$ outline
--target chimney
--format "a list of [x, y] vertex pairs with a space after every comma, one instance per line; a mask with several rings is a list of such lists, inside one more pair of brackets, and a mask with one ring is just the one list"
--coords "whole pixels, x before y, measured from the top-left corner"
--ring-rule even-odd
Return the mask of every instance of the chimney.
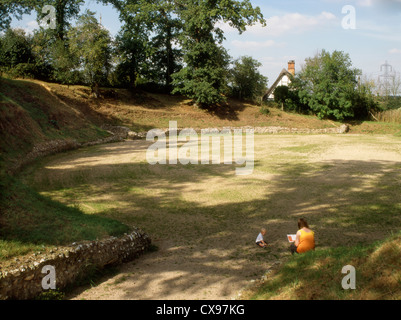
[[294, 77], [295, 73], [295, 62], [294, 60], [290, 60], [288, 63], [288, 70]]

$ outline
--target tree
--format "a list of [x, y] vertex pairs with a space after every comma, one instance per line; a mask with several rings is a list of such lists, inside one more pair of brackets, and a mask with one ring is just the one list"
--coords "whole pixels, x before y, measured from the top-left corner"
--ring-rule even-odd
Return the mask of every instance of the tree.
[[275, 90], [274, 91], [274, 101], [280, 104], [281, 104], [281, 109], [284, 110], [284, 104], [286, 101], [286, 100], [290, 98], [290, 94], [289, 87], [284, 85], [282, 86], [277, 86]]
[[0, 4], [0, 31], [8, 29], [10, 25], [13, 16], [17, 18], [17, 19], [21, 19], [23, 14], [28, 14], [32, 9], [34, 4], [34, 0], [28, 0], [24, 1], [22, 0], [18, 1], [12, 0], [2, 0]]
[[[217, 103], [225, 100], [223, 95], [227, 88], [227, 80], [229, 57], [226, 51], [221, 45], [224, 38], [223, 31], [217, 27], [217, 22], [225, 22], [236, 28], [240, 32], [244, 32], [247, 26], [259, 21], [264, 24], [265, 22], [259, 8], [253, 8], [249, 0], [240, 1], [228, 0], [137, 0], [133, 1], [115, 0], [100, 0], [101, 2], [113, 4], [120, 12], [120, 19], [125, 22], [129, 29], [136, 30], [139, 26], [150, 42], [150, 35], [155, 32], [153, 54], [148, 58], [150, 75], [155, 74], [155, 69], [163, 70], [166, 85], [172, 84], [174, 93], [178, 93], [188, 96], [200, 105]], [[173, 50], [173, 42], [178, 38], [180, 50]], [[158, 54], [161, 48], [165, 49], [165, 59], [159, 59], [163, 56]], [[184, 67], [180, 69], [181, 52]]]
[[136, 85], [137, 80], [156, 83], [171, 89], [171, 84], [172, 80], [171, 75], [180, 69], [181, 50], [173, 45], [182, 29], [182, 24], [179, 18], [174, 13], [175, 1], [157, 0], [138, 0], [132, 1], [110, 0], [100, 0], [104, 3], [111, 3], [119, 11], [120, 19], [124, 24], [117, 38], [117, 48], [120, 59], [116, 72], [117, 82], [124, 84], [129, 83], [132, 88]]
[[99, 85], [106, 80], [111, 67], [112, 49], [112, 40], [109, 32], [100, 25], [94, 16], [96, 14], [88, 10], [79, 17], [76, 27], [72, 28], [68, 33], [68, 37], [70, 40], [70, 46], [71, 54], [78, 58], [79, 64], [79, 68], [82, 69], [84, 80], [91, 88], [92, 93], [95, 97], [99, 97]]
[[117, 79], [117, 83], [121, 85], [128, 86], [132, 88], [136, 87], [136, 83], [139, 75], [147, 72], [148, 66], [148, 58], [150, 55], [151, 48], [148, 39], [147, 35], [140, 26], [138, 23], [136, 26], [128, 25], [123, 26], [116, 38], [116, 51], [118, 58], [118, 64], [115, 72]]
[[77, 54], [77, 52], [73, 52], [67, 42], [57, 39], [50, 48], [51, 62], [52, 69], [51, 78], [52, 80], [63, 84], [70, 85], [78, 83], [80, 79], [80, 71], [77, 67], [80, 63], [80, 58]]
[[373, 93], [373, 89], [371, 81], [361, 80], [359, 77], [358, 85], [352, 97], [352, 102], [353, 108], [354, 118], [359, 119], [366, 119], [370, 117], [373, 113], [379, 111], [378, 104]]
[[355, 98], [358, 81], [357, 78], [360, 73], [358, 69], [352, 68], [352, 64], [349, 55], [339, 51], [335, 51], [331, 54], [323, 50], [312, 58], [307, 58], [305, 66], [298, 76], [300, 85], [299, 95], [301, 102], [305, 104], [320, 118], [332, 118], [338, 120], [355, 117], [353, 99]]
[[55, 22], [56, 28], [54, 30], [49, 29], [49, 32], [55, 35], [56, 39], [62, 41], [66, 40], [65, 37], [66, 34], [70, 25], [69, 21], [73, 18], [78, 17], [80, 10], [80, 6], [86, 1], [82, 0], [40, 0], [35, 2], [35, 8], [37, 13], [38, 21], [42, 20], [46, 15], [42, 10], [45, 5], [52, 5], [55, 9]]
[[45, 29], [41, 28], [33, 31], [32, 42], [32, 52], [35, 58], [35, 64], [37, 71], [36, 77], [42, 80], [49, 81], [54, 80], [53, 75], [54, 69], [53, 67], [55, 60], [52, 55], [54, 44], [55, 46], [56, 39], [49, 34]]
[[263, 94], [266, 89], [268, 80], [266, 76], [261, 75], [258, 69], [261, 65], [261, 63], [251, 57], [247, 56], [244, 56], [236, 60], [235, 59], [233, 66], [230, 71], [230, 79], [232, 95], [240, 99], [248, 99], [254, 101], [258, 100]]
[[70, 25], [69, 21], [80, 13], [80, 7], [84, 2], [84, 0], [19, 0], [21, 1], [2, 0], [0, 7], [0, 30], [8, 26], [11, 20], [12, 15], [20, 19], [23, 14], [29, 14], [32, 10], [36, 10], [38, 23], [50, 13], [48, 12], [41, 12], [45, 5], [52, 5], [55, 9], [55, 29], [42, 29], [34, 35], [33, 52], [35, 55], [35, 65], [33, 69], [35, 76], [43, 79], [54, 80], [60, 82], [69, 84], [76, 80], [76, 72], [72, 71], [75, 62], [69, 51], [68, 39], [66, 39], [66, 34]]
[[77, 16], [80, 11], [80, 6], [86, 1], [82, 0], [21, 0], [17, 1], [13, 0], [2, 0], [0, 4], [0, 31], [8, 28], [10, 24], [12, 16], [16, 16], [20, 20], [23, 14], [29, 14], [34, 9], [36, 9], [38, 22], [46, 16], [42, 11], [45, 5], [52, 5], [55, 9], [55, 16], [56, 28], [54, 32], [58, 40], [63, 40], [69, 25], [69, 20]]
[[305, 114], [310, 113], [310, 109], [307, 103], [304, 102], [300, 97], [300, 92], [303, 87], [303, 83], [299, 77], [292, 77], [291, 81], [288, 86], [288, 95], [285, 97], [284, 102], [284, 107], [286, 110], [293, 111], [299, 113]]
[[401, 77], [400, 73], [395, 73], [392, 77], [390, 81], [390, 93], [392, 97], [396, 97], [401, 94]]
[[225, 100], [223, 94], [227, 87], [226, 78], [228, 72], [227, 67], [229, 62], [227, 53], [221, 45], [224, 38], [223, 30], [217, 27], [217, 22], [225, 22], [236, 29], [241, 33], [246, 30], [246, 26], [253, 24], [259, 21], [264, 24], [265, 22], [259, 8], [253, 8], [249, 0], [242, 1], [222, 0], [209, 1], [207, 0], [192, 0], [184, 2], [176, 0], [176, 12], [183, 23], [183, 31], [180, 37], [180, 43], [183, 49], [185, 67], [177, 73], [173, 75], [174, 92], [183, 94], [194, 100], [199, 106], [215, 104]]
[[218, 45], [211, 41], [205, 41], [201, 43], [194, 43], [190, 50], [184, 50], [184, 59], [186, 66], [176, 73], [172, 75], [173, 80], [172, 83], [174, 87], [172, 93], [179, 93], [191, 99], [200, 107], [208, 106], [219, 103], [226, 100], [222, 93], [227, 92], [227, 81], [229, 70], [228, 70], [230, 59], [226, 51], [222, 46]]
[[153, 50], [151, 57], [151, 61], [150, 76], [153, 81], [157, 83], [162, 83], [170, 93], [172, 89], [172, 74], [178, 72], [182, 67], [181, 63], [182, 55], [181, 49], [173, 46], [178, 40], [178, 38], [183, 26], [180, 20], [172, 15], [172, 7], [159, 7], [157, 18], [154, 19], [155, 23], [154, 33], [157, 34], [150, 40]]
[[19, 64], [25, 64], [34, 62], [34, 57], [32, 53], [31, 46], [31, 39], [26, 35], [24, 30], [20, 29], [7, 29], [5, 33], [1, 38], [0, 57], [0, 64], [6, 71], [10, 70], [14, 68]]

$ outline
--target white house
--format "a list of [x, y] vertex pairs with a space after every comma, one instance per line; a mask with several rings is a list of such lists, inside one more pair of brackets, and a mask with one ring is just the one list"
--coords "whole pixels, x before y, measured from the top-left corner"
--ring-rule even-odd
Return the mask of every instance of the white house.
[[292, 77], [295, 75], [295, 61], [291, 59], [288, 63], [288, 70], [284, 69], [281, 71], [278, 77], [271, 87], [268, 90], [263, 97], [263, 100], [274, 100], [274, 90], [279, 86], [288, 86], [291, 82]]

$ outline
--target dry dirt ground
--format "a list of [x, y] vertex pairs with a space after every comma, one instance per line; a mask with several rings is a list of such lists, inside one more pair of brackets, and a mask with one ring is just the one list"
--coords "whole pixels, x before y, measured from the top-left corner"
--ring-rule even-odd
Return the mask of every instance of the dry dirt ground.
[[[151, 143], [144, 141], [132, 141], [88, 148], [50, 158], [35, 174], [35, 183], [43, 188], [42, 193], [65, 203], [76, 205], [89, 214], [102, 214], [139, 227], [149, 234], [158, 250], [147, 253], [136, 260], [120, 266], [116, 275], [103, 277], [95, 287], [81, 287], [68, 294], [67, 299], [122, 299], [205, 300], [237, 298], [242, 289], [261, 277], [271, 268], [276, 268], [286, 259], [291, 259], [285, 234], [297, 232], [296, 220], [300, 217], [306, 217], [316, 234], [317, 249], [372, 241], [385, 238], [392, 229], [399, 227], [386, 217], [388, 223], [380, 224], [382, 220], [373, 218], [376, 212], [390, 200], [401, 208], [400, 190], [401, 142], [399, 137], [364, 135], [255, 135], [255, 167], [252, 176], [235, 176], [233, 166], [216, 165], [196, 166], [149, 165], [145, 160], [146, 149]], [[267, 228], [266, 238], [270, 248], [259, 249], [254, 242], [261, 226]], [[372, 213], [367, 223], [363, 224], [367, 212]]]

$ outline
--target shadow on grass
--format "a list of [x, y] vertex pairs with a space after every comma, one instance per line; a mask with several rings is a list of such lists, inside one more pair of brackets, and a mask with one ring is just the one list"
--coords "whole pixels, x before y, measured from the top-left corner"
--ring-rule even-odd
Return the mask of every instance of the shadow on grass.
[[8, 189], [1, 202], [2, 211], [1, 238], [5, 240], [36, 245], [64, 245], [75, 241], [84, 240], [93, 240], [108, 236], [117, 236], [129, 231], [129, 227], [118, 221], [106, 217], [84, 214], [79, 208], [66, 206], [47, 197], [42, 196], [19, 181], [12, 179], [8, 185]]
[[217, 105], [206, 106], [202, 108], [202, 109], [206, 110], [209, 114], [220, 119], [221, 120], [238, 121], [240, 112], [242, 112], [246, 107], [245, 102], [238, 101], [231, 99], [226, 103]]
[[[89, 165], [81, 163], [78, 170], [54, 168], [48, 169], [46, 175], [54, 178], [43, 184], [43, 190], [51, 194], [65, 196], [66, 202], [74, 198], [78, 205], [97, 206], [92, 213], [101, 217], [118, 220], [125, 224], [140, 227], [158, 244], [168, 243], [162, 251], [152, 253], [141, 259], [146, 265], [135, 285], [140, 285], [142, 293], [162, 273], [180, 272], [159, 283], [158, 298], [185, 291], [194, 293], [202, 289], [206, 278], [212, 281], [223, 281], [222, 297], [229, 289], [230, 283], [263, 274], [267, 263], [290, 256], [285, 235], [296, 231], [298, 217], [305, 217], [316, 234], [317, 250], [340, 247], [367, 246], [398, 230], [401, 220], [401, 197], [400, 190], [401, 166], [400, 162], [331, 160], [317, 163], [284, 163], [275, 175], [269, 176], [268, 180], [258, 176], [258, 168], [263, 166], [262, 162], [256, 160], [254, 175], [242, 177], [235, 176], [234, 165], [150, 165], [146, 163], [93, 164]], [[253, 242], [261, 226], [267, 227], [268, 232], [266, 237], [271, 246], [263, 255]], [[163, 269], [153, 269], [147, 266], [157, 263], [161, 254], [164, 258]], [[135, 297], [135, 287], [127, 287], [126, 299]], [[151, 299], [156, 298], [150, 295], [138, 298]], [[63, 181], [57, 181], [57, 177], [63, 177]]]

